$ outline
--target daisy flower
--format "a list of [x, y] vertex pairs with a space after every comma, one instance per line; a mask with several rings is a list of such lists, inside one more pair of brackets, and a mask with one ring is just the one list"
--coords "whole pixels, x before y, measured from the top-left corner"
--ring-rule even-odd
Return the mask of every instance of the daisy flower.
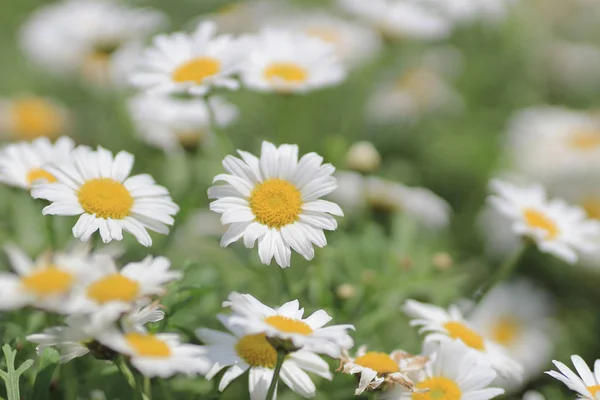
[[210, 144], [213, 138], [211, 117], [210, 106], [216, 120], [216, 125], [220, 127], [226, 127], [236, 120], [238, 113], [237, 107], [220, 98], [210, 98], [208, 102], [203, 99], [182, 99], [159, 95], [155, 95], [142, 93], [136, 96], [129, 101], [130, 112], [139, 137], [149, 144], [169, 152], [173, 152], [186, 148], [194, 148], [199, 144]]
[[168, 225], [172, 225], [174, 221], [172, 216], [178, 212], [179, 207], [172, 201], [166, 188], [157, 185], [152, 177], [146, 174], [137, 175], [129, 177], [135, 158], [129, 153], [122, 151], [115, 156], [109, 151], [101, 147], [94, 151], [88, 147], [80, 146], [71, 153], [71, 158], [44, 168], [57, 179], [57, 183], [36, 185], [31, 193], [34, 198], [42, 198], [52, 203], [43, 209], [43, 215], [61, 215], [68, 216], [81, 215], [73, 228], [73, 236], [85, 242], [98, 230], [104, 243], [123, 239], [123, 230], [132, 234], [143, 246], [151, 246], [152, 240], [146, 229], [168, 235], [169, 230]]
[[31, 306], [54, 312], [66, 313], [70, 311], [73, 298], [72, 292], [78, 281], [94, 267], [94, 262], [87, 246], [83, 245], [77, 246], [67, 252], [58, 252], [53, 254], [45, 253], [38, 257], [35, 261], [31, 259], [17, 246], [10, 244], [5, 247], [11, 266], [15, 273], [4, 272], [0, 273], [0, 310], [12, 310], [27, 306]]
[[489, 387], [496, 377], [496, 373], [479, 357], [477, 353], [459, 342], [442, 342], [436, 349], [422, 369], [417, 375], [414, 391], [410, 391], [399, 385], [394, 386], [391, 390], [383, 394], [382, 398], [386, 400], [467, 400], [471, 399], [488, 400], [504, 394], [504, 389]]
[[0, 137], [5, 137], [14, 140], [31, 140], [42, 137], [46, 137], [53, 140], [69, 131], [70, 120], [70, 116], [69, 112], [64, 105], [52, 99], [35, 96], [25, 96], [12, 99], [0, 99]]
[[498, 22], [506, 18], [510, 12], [512, 8], [519, 0], [456, 0], [451, 2], [443, 0], [426, 0], [425, 3], [436, 9], [453, 21], [460, 23], [472, 23], [478, 20], [486, 22]]
[[244, 1], [239, 1], [227, 4], [219, 8], [209, 17], [216, 22], [220, 31], [234, 34], [251, 33], [259, 31], [262, 27], [270, 25], [274, 21], [290, 15], [291, 11], [288, 3], [275, 0], [255, 0], [250, 2]]
[[133, 42], [140, 42], [163, 25], [165, 18], [163, 14], [153, 10], [132, 8], [111, 0], [64, 0], [39, 8], [22, 27], [20, 34], [21, 47], [26, 55], [43, 69], [66, 76], [77, 74], [94, 83], [105, 83], [111, 72], [113, 62], [120, 57], [121, 50]]
[[600, 234], [600, 222], [587, 219], [585, 211], [579, 207], [571, 206], [564, 201], [559, 199], [548, 200], [544, 188], [540, 185], [532, 185], [528, 187], [516, 186], [504, 181], [495, 180], [490, 184], [494, 194], [489, 199], [493, 206], [512, 221], [512, 229], [514, 233], [530, 238], [535, 241], [540, 251], [550, 253], [570, 263], [575, 263], [578, 259], [578, 252], [590, 253], [598, 249], [597, 239]]
[[591, 43], [585, 42], [562, 40], [552, 40], [548, 45], [540, 46], [539, 54], [535, 56], [536, 62], [542, 72], [545, 73], [547, 81], [551, 84], [557, 85], [561, 90], [574, 91], [587, 94], [597, 91], [600, 87], [600, 49]]
[[211, 87], [222, 87], [233, 90], [238, 89], [239, 83], [232, 76], [237, 72], [244, 53], [242, 43], [235, 40], [229, 35], [215, 36], [216, 30], [216, 23], [209, 21], [200, 24], [194, 33], [190, 35], [181, 32], [168, 35], [160, 35], [154, 38], [152, 47], [146, 50], [140, 69], [131, 75], [131, 82], [138, 87], [157, 93], [187, 93], [200, 96], [207, 94]]
[[0, 181], [8, 185], [25, 189], [31, 189], [34, 184], [39, 184], [40, 182], [53, 183], [57, 181], [56, 177], [46, 169], [50, 164], [69, 159], [75, 144], [69, 137], [61, 137], [54, 144], [47, 137], [42, 137], [29, 142], [20, 142], [8, 145], [0, 149]]
[[269, 142], [263, 141], [260, 158], [243, 151], [237, 151], [242, 159], [228, 155], [222, 163], [228, 174], [217, 175], [212, 182], [222, 181], [227, 184], [211, 187], [208, 191], [209, 198], [217, 199], [210, 204], [210, 209], [222, 215], [221, 222], [230, 226], [220, 243], [224, 247], [243, 238], [246, 248], [252, 248], [257, 240], [259, 257], [263, 264], [269, 264], [273, 258], [282, 267], [290, 267], [291, 248], [308, 260], [314, 257], [313, 244], [323, 248], [327, 243], [323, 230], [335, 230], [338, 222], [330, 214], [343, 217], [343, 213], [338, 205], [319, 198], [335, 191], [338, 182], [332, 175], [335, 169], [331, 164], [322, 164], [323, 158], [315, 153], [308, 153], [298, 160], [298, 146], [286, 144], [278, 148]]
[[352, 171], [336, 171], [335, 176], [338, 183], [338, 188], [327, 196], [328, 199], [340, 205], [347, 215], [351, 216], [357, 214], [367, 206], [367, 197], [365, 183], [365, 177], [359, 173]]
[[428, 359], [425, 357], [412, 355], [401, 350], [397, 350], [388, 355], [387, 353], [372, 351], [367, 351], [366, 346], [361, 346], [358, 350], [355, 357], [351, 358], [346, 352], [342, 355], [340, 369], [343, 373], [350, 374], [360, 374], [360, 378], [358, 386], [355, 391], [355, 395], [360, 395], [366, 390], [375, 390], [385, 383], [402, 385], [401, 386], [413, 391], [414, 386], [409, 374], [413, 374], [421, 370]]
[[[269, 342], [264, 333], [247, 334], [244, 328], [231, 323], [230, 318], [223, 315], [218, 315], [219, 320], [232, 334], [204, 328], [196, 329], [196, 336], [207, 345], [202, 347], [203, 353], [200, 358], [210, 366], [205, 375], [207, 380], [211, 380], [221, 371], [226, 368], [219, 384], [219, 391], [223, 391], [232, 381], [247, 371], [249, 390], [251, 400], [264, 400], [272, 381], [277, 360], [277, 352]], [[296, 393], [306, 398], [313, 397], [316, 393], [315, 385], [305, 371], [311, 372], [330, 381], [332, 377], [328, 363], [314, 353], [306, 349], [302, 349], [288, 354], [283, 361], [280, 374], [281, 381], [289, 387]]]
[[547, 371], [546, 373], [564, 384], [570, 389], [576, 392], [581, 399], [595, 400], [600, 399], [600, 380], [596, 377], [600, 376], [600, 360], [596, 360], [593, 371], [589, 368], [585, 361], [578, 355], [572, 355], [571, 360], [576, 369], [576, 373], [561, 362], [554, 360], [553, 362], [559, 371]]
[[346, 72], [335, 53], [335, 47], [331, 44], [302, 32], [270, 28], [264, 29], [255, 36], [248, 40], [250, 49], [246, 59], [241, 69], [241, 79], [245, 86], [252, 90], [267, 92], [292, 93], [305, 93], [314, 90], [339, 84], [346, 78]]
[[274, 309], [265, 305], [249, 294], [241, 294], [233, 292], [223, 306], [230, 306], [233, 313], [230, 319], [231, 324], [243, 327], [247, 333], [252, 334], [264, 333], [270, 338], [276, 338], [291, 341], [292, 345], [298, 349], [303, 349], [317, 353], [325, 354], [333, 358], [338, 358], [343, 350], [351, 348], [354, 343], [347, 331], [355, 328], [351, 325], [333, 325], [324, 327], [333, 319], [323, 310], [319, 310], [303, 319], [304, 309], [299, 307], [299, 300], [294, 300]]
[[172, 281], [182, 279], [182, 272], [170, 270], [170, 261], [164, 257], [154, 257], [148, 256], [140, 262], [133, 262], [126, 265], [119, 271], [112, 258], [108, 257], [87, 274], [86, 279], [76, 290], [76, 294], [72, 307], [72, 312], [83, 313], [96, 311], [114, 303], [133, 304], [155, 295], [161, 295], [165, 293], [164, 285]]
[[507, 355], [503, 346], [490, 339], [485, 337], [466, 321], [458, 307], [453, 305], [447, 310], [433, 305], [421, 303], [414, 300], [406, 300], [402, 310], [409, 316], [414, 318], [411, 322], [411, 326], [420, 326], [420, 332], [428, 333], [424, 342], [460, 341], [470, 348], [474, 349], [500, 376], [516, 380], [521, 380], [523, 375], [523, 367]]

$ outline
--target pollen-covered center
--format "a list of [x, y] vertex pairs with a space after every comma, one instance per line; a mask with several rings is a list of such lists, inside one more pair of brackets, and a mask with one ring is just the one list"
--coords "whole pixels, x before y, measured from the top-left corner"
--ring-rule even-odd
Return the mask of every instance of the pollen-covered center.
[[13, 102], [11, 106], [10, 119], [10, 123], [11, 129], [15, 135], [21, 139], [30, 140], [40, 137], [48, 137], [53, 138], [59, 136], [65, 128], [65, 120], [59, 109], [51, 103], [45, 100], [37, 98], [25, 98]]
[[249, 365], [253, 367], [263, 367], [272, 369], [275, 367], [277, 360], [277, 352], [267, 340], [265, 333], [258, 334], [246, 335], [239, 339], [235, 346], [235, 349], [240, 358], [241, 358]]
[[194, 82], [198, 84], [202, 83], [207, 78], [217, 74], [221, 69], [221, 64], [218, 59], [210, 57], [199, 57], [188, 61], [176, 68], [172, 75], [172, 79], [176, 82], [180, 83], [185, 82]]
[[333, 28], [325, 26], [314, 26], [316, 27], [311, 27], [306, 30], [307, 34], [313, 37], [315, 37], [332, 44], [338, 44], [341, 40], [340, 33]]
[[462, 393], [459, 386], [452, 380], [445, 377], [434, 377], [423, 380], [415, 385], [417, 389], [428, 391], [420, 393], [416, 392], [412, 394], [412, 400], [460, 400], [462, 397]]
[[588, 386], [587, 389], [594, 398], [597, 395], [595, 394], [600, 394], [600, 385], [594, 385], [592, 386]]
[[301, 212], [302, 202], [301, 193], [294, 185], [287, 181], [277, 178], [273, 178], [265, 181], [257, 186], [252, 192], [249, 199], [250, 206], [255, 219], [262, 224], [272, 228], [279, 228], [297, 221]]
[[146, 334], [135, 332], [131, 332], [126, 334], [125, 335], [125, 339], [132, 348], [137, 356], [157, 358], [167, 358], [171, 355], [171, 351], [167, 343], [151, 334]]
[[491, 336], [493, 340], [505, 346], [509, 346], [513, 344], [518, 337], [521, 330], [521, 325], [516, 319], [509, 316], [501, 316], [492, 326]]
[[126, 277], [121, 274], [116, 273], [107, 276], [89, 285], [87, 289], [87, 296], [92, 299], [101, 304], [113, 301], [131, 302], [137, 298], [139, 294], [139, 283]]
[[292, 62], [277, 62], [269, 65], [264, 71], [264, 77], [269, 81], [284, 81], [288, 83], [304, 83], [308, 78], [308, 71], [304, 67]]
[[399, 372], [399, 368], [398, 363], [391, 358], [388, 354], [381, 352], [368, 352], [363, 355], [358, 357], [354, 361], [354, 363], [363, 367], [371, 369], [375, 371], [380, 375], [397, 372]]
[[589, 196], [584, 199], [581, 205], [586, 212], [589, 218], [596, 219], [600, 219], [600, 198], [593, 196]]
[[29, 170], [26, 177], [29, 186], [33, 186], [33, 183], [41, 181], [43, 182], [54, 183], [58, 181], [53, 175], [41, 168], [34, 168]]
[[573, 148], [577, 150], [587, 151], [596, 149], [600, 148], [600, 130], [596, 129], [582, 129], [576, 131], [572, 133], [568, 140], [568, 144]]
[[526, 224], [531, 228], [540, 230], [545, 231], [545, 240], [551, 240], [557, 237], [559, 233], [559, 229], [555, 222], [540, 211], [530, 208], [526, 208], [523, 212], [524, 219]]
[[99, 218], [123, 219], [129, 215], [134, 202], [134, 200], [128, 189], [124, 185], [117, 181], [110, 178], [98, 178], [89, 180], [83, 184], [79, 190], [78, 199], [81, 206], [87, 213], [94, 214]]
[[459, 339], [466, 345], [477, 350], [484, 350], [485, 346], [483, 337], [467, 326], [460, 322], [455, 321], [451, 321], [444, 324], [444, 327], [447, 331], [449, 336], [454, 339]]
[[74, 278], [72, 274], [60, 269], [54, 265], [50, 265], [46, 267], [38, 269], [21, 279], [21, 284], [26, 291], [33, 293], [39, 296], [59, 295], [65, 293], [70, 290], [74, 282]]
[[309, 325], [302, 321], [289, 318], [282, 316], [277, 315], [265, 318], [265, 322], [275, 328], [282, 332], [289, 333], [294, 333], [304, 335], [309, 335], [313, 333], [312, 329]]

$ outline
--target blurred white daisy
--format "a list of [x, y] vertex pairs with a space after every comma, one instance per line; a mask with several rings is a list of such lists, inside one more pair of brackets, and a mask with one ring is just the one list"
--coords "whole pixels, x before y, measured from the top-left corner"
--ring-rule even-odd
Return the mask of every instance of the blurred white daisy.
[[552, 254], [570, 263], [575, 263], [578, 259], [578, 252], [590, 253], [598, 249], [597, 239], [600, 234], [600, 225], [598, 221], [588, 219], [583, 208], [572, 206], [560, 199], [547, 199], [545, 189], [540, 185], [531, 185], [527, 187], [522, 187], [498, 180], [492, 180], [491, 187], [495, 194], [488, 198], [492, 205], [512, 221], [512, 229], [515, 234], [533, 239], [540, 251]]
[[143, 375], [150, 378], [156, 377], [167, 378], [179, 373], [191, 376], [205, 373], [208, 367], [207, 362], [201, 358], [204, 350], [199, 346], [191, 344], [181, 343], [178, 334], [162, 333], [153, 334], [137, 331], [122, 331], [113, 326], [112, 328], [99, 333], [96, 338], [101, 344], [119, 353], [130, 357], [131, 364]]
[[[521, 280], [511, 283], [503, 283], [493, 287], [468, 315], [467, 319], [472, 326], [485, 337], [491, 338], [495, 342], [503, 346], [511, 357], [524, 366], [524, 381], [537, 377], [549, 361], [554, 349], [554, 333], [556, 329], [550, 318], [553, 310], [550, 295], [528, 281]], [[500, 380], [497, 384], [507, 389], [516, 389], [520, 386], [509, 380]]]
[[508, 16], [512, 8], [519, 0], [455, 0], [451, 1], [439, 0], [425, 0], [425, 3], [437, 10], [450, 19], [459, 23], [472, 23], [477, 21], [481, 21], [489, 24], [490, 22], [495, 23], [502, 21]]
[[230, 323], [243, 328], [245, 332], [251, 334], [264, 333], [270, 338], [276, 338], [291, 341], [294, 347], [321, 354], [325, 354], [333, 358], [338, 358], [344, 350], [351, 348], [355, 344], [346, 331], [355, 329], [352, 325], [335, 325], [325, 326], [333, 319], [323, 310], [319, 310], [303, 319], [304, 309], [299, 307], [299, 300], [294, 300], [274, 309], [265, 305], [249, 294], [240, 294], [235, 292], [230, 294], [224, 306], [230, 306], [233, 314], [230, 318]]
[[156, 10], [132, 8], [111, 0], [65, 0], [39, 8], [22, 27], [20, 35], [21, 46], [26, 55], [42, 68], [62, 75], [77, 74], [90, 81], [103, 84], [111, 80], [110, 75], [113, 61], [120, 56], [120, 51], [132, 42], [141, 41], [154, 32], [165, 22], [165, 16]]
[[32, 197], [46, 199], [52, 203], [43, 209], [43, 215], [61, 215], [68, 216], [81, 215], [73, 229], [73, 236], [87, 242], [93, 233], [99, 230], [104, 243], [123, 239], [123, 230], [132, 234], [143, 246], [151, 246], [152, 240], [146, 229], [165, 234], [169, 233], [168, 225], [172, 225], [174, 221], [172, 215], [176, 214], [179, 208], [171, 199], [166, 188], [157, 185], [151, 175], [143, 174], [129, 177], [135, 158], [129, 153], [122, 151], [115, 156], [109, 151], [101, 147], [94, 151], [88, 147], [80, 146], [71, 153], [71, 157], [54, 165], [44, 168], [57, 179], [57, 183], [36, 185], [32, 192]]
[[540, 46], [534, 67], [538, 75], [541, 70], [545, 73], [550, 84], [553, 84], [564, 90], [564, 89], [587, 93], [595, 93], [600, 87], [600, 50], [597, 46], [590, 42], [579, 42], [563, 40], [554, 40], [545, 45]]
[[12, 140], [32, 140], [41, 137], [46, 137], [50, 139], [56, 139], [60, 136], [69, 132], [70, 128], [71, 116], [68, 110], [64, 105], [53, 99], [29, 95], [15, 98], [6, 98], [0, 99], [0, 138], [6, 138]]
[[265, 26], [269, 25], [275, 20], [289, 16], [291, 11], [288, 3], [277, 0], [259, 0], [247, 1], [241, 0], [224, 5], [215, 11], [209, 17], [216, 22], [220, 32], [237, 34], [246, 33], [255, 33]]
[[415, 356], [400, 350], [396, 350], [389, 354], [383, 352], [371, 351], [367, 351], [367, 346], [361, 346], [357, 351], [354, 359], [346, 353], [341, 356], [340, 370], [344, 373], [349, 374], [360, 374], [358, 386], [355, 391], [355, 395], [360, 395], [366, 390], [375, 390], [386, 383], [394, 385], [399, 385], [410, 391], [414, 390], [414, 384], [409, 376], [414, 374], [422, 369], [427, 361], [427, 357]]
[[359, 173], [352, 171], [337, 170], [335, 174], [338, 184], [338, 188], [326, 196], [328, 199], [340, 205], [344, 211], [346, 209], [346, 215], [352, 216], [353, 214], [358, 213], [367, 206], [367, 195], [365, 185], [365, 178]]
[[529, 390], [523, 394], [522, 400], [545, 400], [545, 397], [539, 392], [531, 390]]
[[349, 12], [368, 22], [388, 37], [395, 39], [402, 39], [437, 40], [449, 37], [452, 31], [453, 23], [450, 19], [439, 14], [430, 6], [424, 3], [404, 0], [339, 0], [342, 7]]
[[258, 255], [263, 264], [269, 264], [273, 258], [282, 267], [290, 266], [291, 248], [310, 261], [314, 256], [313, 244], [322, 248], [327, 244], [323, 230], [336, 230], [337, 222], [332, 215], [343, 216], [343, 212], [337, 204], [319, 198], [336, 190], [337, 181], [332, 175], [335, 169], [331, 164], [322, 164], [323, 158], [315, 153], [308, 153], [298, 160], [298, 146], [286, 144], [278, 148], [269, 142], [263, 141], [260, 159], [244, 151], [238, 151], [242, 159], [228, 155], [222, 163], [228, 174], [217, 175], [212, 182], [223, 181], [226, 185], [212, 186], [208, 191], [209, 198], [217, 199], [210, 204], [210, 209], [222, 215], [221, 222], [230, 225], [220, 244], [226, 246], [242, 238], [246, 247], [251, 248], [258, 239]]
[[155, 295], [161, 295], [165, 293], [164, 286], [168, 283], [182, 278], [182, 272], [169, 269], [171, 264], [167, 258], [147, 256], [143, 261], [129, 263], [119, 270], [112, 259], [108, 257], [94, 267], [93, 271], [89, 271], [81, 284], [76, 289], [72, 304], [72, 312], [83, 313], [93, 312], [116, 303], [127, 304], [131, 305]]
[[152, 46], [146, 50], [139, 68], [131, 76], [131, 82], [136, 86], [155, 93], [189, 93], [194, 95], [203, 96], [207, 94], [211, 87], [221, 87], [233, 90], [239, 88], [239, 82], [232, 76], [237, 73], [245, 52], [245, 44], [229, 35], [215, 36], [216, 30], [216, 24], [210, 20], [200, 24], [192, 35], [180, 32], [167, 35], [159, 35], [154, 38]]
[[139, 137], [149, 144], [169, 152], [177, 151], [183, 148], [194, 148], [200, 144], [209, 145], [213, 139], [211, 112], [208, 108], [210, 103], [217, 127], [225, 127], [234, 122], [238, 115], [237, 107], [218, 97], [211, 98], [207, 101], [203, 99], [182, 99], [161, 95], [141, 93], [129, 100], [129, 109]]
[[[219, 384], [219, 391], [223, 391], [232, 381], [248, 370], [250, 400], [265, 400], [273, 375], [277, 360], [277, 352], [269, 342], [264, 333], [248, 334], [243, 328], [231, 323], [228, 316], [218, 315], [219, 320], [232, 334], [222, 332], [204, 328], [196, 329], [196, 335], [205, 344], [201, 358], [211, 366], [205, 374], [207, 380], [213, 379], [221, 370], [226, 369]], [[309, 350], [302, 349], [287, 355], [284, 360], [280, 375], [281, 381], [289, 387], [296, 393], [306, 398], [313, 397], [316, 393], [315, 385], [305, 371], [311, 372], [330, 381], [332, 377], [328, 363]]]
[[72, 249], [64, 252], [46, 253], [41, 255], [34, 261], [17, 246], [11, 244], [4, 246], [14, 273], [6, 272], [0, 273], [0, 310], [12, 310], [27, 306], [31, 306], [58, 313], [69, 313], [72, 307], [73, 291], [80, 279], [96, 266], [95, 265], [87, 245], [76, 246]]
[[518, 381], [523, 380], [523, 367], [509, 356], [503, 346], [497, 343], [490, 338], [485, 337], [466, 321], [458, 307], [453, 305], [449, 307], [448, 311], [440, 307], [411, 300], [407, 300], [403, 307], [403, 311], [412, 318], [411, 326], [421, 326], [420, 331], [427, 334], [424, 342], [460, 341], [477, 352], [500, 376]]
[[600, 361], [596, 359], [593, 372], [579, 355], [572, 355], [571, 360], [576, 369], [576, 373], [561, 362], [554, 360], [553, 362], [558, 370], [546, 371], [547, 374], [560, 381], [573, 391], [577, 392], [580, 399], [596, 400], [600, 399], [600, 379], [597, 378], [600, 376]]
[[390, 181], [375, 177], [368, 177], [366, 180], [366, 192], [368, 203], [372, 208], [389, 212], [397, 212], [404, 213], [410, 217], [422, 223], [426, 226], [433, 229], [440, 229], [445, 227], [449, 224], [451, 212], [449, 204], [440, 197], [428, 189], [419, 187], [409, 187], [397, 182]]
[[248, 37], [249, 49], [248, 55], [241, 68], [241, 80], [248, 89], [268, 92], [297, 93], [304, 93], [314, 90], [339, 84], [345, 79], [346, 75], [345, 69], [335, 54], [335, 47], [331, 44], [302, 32], [271, 28], [263, 30], [255, 36]]
[[416, 373], [414, 393], [399, 385], [395, 386], [389, 391], [384, 393], [382, 397], [385, 400], [433, 400], [437, 399], [450, 400], [488, 400], [504, 394], [502, 389], [489, 387], [496, 377], [496, 373], [479, 356], [476, 352], [459, 342], [444, 342], [435, 346], [429, 360], [421, 371]]
[[57, 181], [56, 177], [45, 168], [51, 164], [69, 159], [75, 144], [69, 137], [61, 137], [54, 144], [47, 137], [42, 137], [29, 142], [21, 142], [8, 145], [0, 149], [0, 181], [8, 185], [25, 189], [31, 189], [34, 184], [45, 183], [53, 183]]

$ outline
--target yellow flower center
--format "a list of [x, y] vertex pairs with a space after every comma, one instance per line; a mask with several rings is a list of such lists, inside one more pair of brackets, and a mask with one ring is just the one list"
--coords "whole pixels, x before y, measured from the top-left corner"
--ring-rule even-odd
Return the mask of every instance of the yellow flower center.
[[264, 76], [267, 80], [271, 81], [276, 80], [281, 80], [285, 81], [289, 83], [302, 83], [306, 81], [308, 77], [308, 73], [305, 68], [297, 64], [290, 62], [277, 62], [279, 63], [274, 63], [267, 67], [264, 71]]
[[220, 72], [221, 64], [219, 60], [211, 57], [199, 57], [186, 62], [180, 66], [173, 72], [172, 77], [174, 81], [179, 83], [186, 82], [194, 82], [198, 84], [202, 83], [204, 79], [212, 76]]
[[280, 331], [287, 333], [295, 333], [305, 335], [309, 335], [313, 333], [312, 329], [309, 325], [302, 321], [289, 318], [282, 316], [272, 316], [265, 318], [265, 322]]
[[302, 204], [301, 193], [294, 185], [287, 181], [276, 178], [272, 178], [258, 185], [252, 192], [249, 200], [252, 212], [258, 222], [272, 228], [279, 228], [297, 221], [301, 211]]
[[581, 205], [586, 212], [589, 218], [596, 219], [600, 219], [600, 198], [593, 196], [591, 196], [584, 199]]
[[571, 137], [568, 140], [569, 145], [576, 150], [580, 150], [584, 151], [593, 150], [600, 147], [600, 130], [586, 129], [581, 129], [583, 130], [578, 130], [572, 133]]
[[204, 140], [208, 133], [206, 130], [183, 130], [181, 131], [176, 131], [175, 135], [178, 141], [183, 147], [188, 148], [195, 148], [200, 142]]
[[520, 325], [517, 320], [509, 316], [505, 316], [500, 318], [493, 324], [492, 329], [491, 336], [493, 340], [505, 346], [509, 346], [515, 341], [519, 334], [520, 330]]
[[595, 386], [591, 386], [587, 387], [588, 390], [592, 396], [596, 396], [596, 394], [600, 393], [600, 385], [593, 385]]
[[50, 265], [48, 266], [34, 271], [26, 277], [21, 278], [21, 284], [24, 289], [39, 296], [59, 295], [65, 293], [70, 290], [74, 282], [74, 277], [69, 273], [56, 267], [55, 265]]
[[88, 181], [83, 184], [79, 190], [78, 199], [81, 206], [87, 213], [94, 214], [99, 218], [103, 218], [122, 219], [129, 215], [134, 202], [133, 198], [129, 191], [119, 182], [110, 178], [96, 178]]
[[171, 355], [171, 351], [168, 345], [164, 341], [157, 338], [154, 335], [135, 332], [125, 334], [125, 339], [138, 356], [157, 358], [167, 358]]
[[416, 384], [416, 388], [421, 390], [428, 389], [428, 391], [423, 393], [412, 393], [412, 400], [460, 400], [462, 397], [462, 393], [458, 385], [453, 381], [444, 377], [432, 377]]
[[454, 321], [444, 323], [444, 327], [447, 331], [449, 336], [454, 339], [459, 339], [466, 345], [470, 347], [481, 351], [485, 349], [483, 337], [478, 334], [470, 328], [462, 323]]
[[324, 26], [322, 27], [313, 27], [306, 30], [307, 34], [313, 37], [315, 37], [332, 44], [338, 44], [340, 41], [340, 35], [335, 29]]
[[380, 375], [397, 372], [399, 372], [399, 368], [398, 363], [393, 360], [388, 354], [381, 352], [368, 352], [361, 356], [357, 357], [354, 361], [354, 363], [363, 367], [371, 369], [375, 371]]
[[549, 218], [541, 212], [531, 208], [526, 208], [523, 212], [524, 218], [527, 225], [531, 228], [538, 229], [542, 230], [546, 232], [545, 237], [546, 240], [551, 240], [558, 236], [559, 232], [559, 229], [555, 222]]
[[253, 367], [263, 367], [272, 369], [275, 367], [277, 359], [277, 353], [276, 351], [267, 340], [265, 333], [257, 334], [244, 336], [235, 344], [235, 349], [240, 358], [241, 358], [249, 365]]
[[87, 296], [92, 299], [101, 304], [113, 301], [131, 302], [137, 298], [139, 293], [139, 283], [120, 274], [116, 273], [105, 277], [89, 285], [87, 289]]
[[44, 181], [50, 183], [54, 183], [58, 181], [53, 175], [41, 168], [32, 168], [27, 174], [26, 180], [31, 187], [35, 182], [40, 181]]
[[13, 102], [11, 108], [10, 123], [13, 133], [19, 138], [25, 140], [31, 140], [40, 137], [47, 137], [54, 138], [60, 135], [65, 128], [65, 121], [59, 109], [51, 103], [45, 100], [37, 98], [25, 98]]

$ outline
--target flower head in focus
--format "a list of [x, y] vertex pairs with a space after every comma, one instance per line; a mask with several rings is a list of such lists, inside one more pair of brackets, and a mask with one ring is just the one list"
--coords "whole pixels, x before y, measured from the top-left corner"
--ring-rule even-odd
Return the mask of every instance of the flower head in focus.
[[580, 399], [593, 400], [598, 400], [600, 397], [600, 379], [597, 378], [600, 374], [600, 362], [596, 359], [593, 372], [579, 355], [572, 355], [571, 360], [577, 372], [575, 372], [559, 361], [553, 361], [558, 371], [547, 371], [546, 373], [564, 384], [570, 389], [578, 394]]

